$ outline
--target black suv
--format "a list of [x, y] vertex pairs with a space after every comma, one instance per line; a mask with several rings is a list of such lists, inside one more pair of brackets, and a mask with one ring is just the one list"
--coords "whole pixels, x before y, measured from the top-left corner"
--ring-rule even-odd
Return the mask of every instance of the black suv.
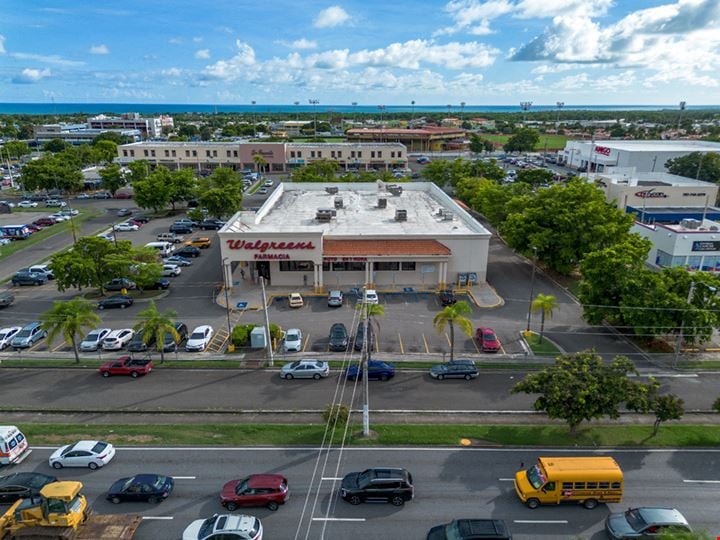
[[155, 345], [155, 337], [151, 335], [147, 343], [144, 341], [142, 332], [136, 332], [131, 340], [128, 344], [127, 349], [130, 352], [144, 352], [151, 348]]
[[174, 323], [174, 327], [179, 336], [180, 340], [176, 343], [172, 334], [168, 333], [165, 334], [163, 342], [163, 352], [171, 352], [177, 350], [178, 345], [182, 343], [186, 340], [188, 335], [188, 331], [187, 327], [184, 323], [180, 322]]
[[365, 502], [374, 502], [379, 501], [390, 502], [397, 507], [414, 498], [414, 489], [412, 476], [407, 470], [400, 468], [374, 468], [359, 472], [349, 473], [343, 478], [340, 493], [341, 497], [351, 504], [355, 505]]
[[174, 223], [170, 226], [169, 231], [178, 234], [192, 234], [193, 231], [192, 226], [188, 223]]
[[427, 540], [474, 540], [478, 539], [489, 540], [512, 540], [512, 536], [503, 520], [483, 519], [457, 519], [447, 524], [435, 526], [427, 533]]
[[222, 228], [226, 223], [218, 219], [206, 219], [198, 224], [200, 229], [205, 230], [218, 230]]
[[444, 306], [454, 305], [457, 301], [455, 294], [452, 289], [446, 289], [441, 291], [440, 291], [439, 295], [441, 304]]
[[347, 330], [344, 324], [340, 323], [336, 323], [331, 326], [329, 337], [329, 349], [332, 351], [345, 351], [348, 349], [349, 337]]
[[176, 250], [172, 254], [177, 256], [188, 257], [194, 257], [192, 258], [198, 257], [202, 254], [199, 248], [194, 246], [186, 245]]
[[123, 289], [132, 290], [136, 289], [136, 283], [126, 278], [115, 278], [105, 284], [103, 288], [107, 291], [120, 291]]
[[[360, 322], [357, 329], [355, 336], [354, 343], [354, 349], [357, 351], [361, 351], [363, 346], [364, 326], [364, 322]], [[368, 348], [371, 352], [375, 351], [375, 343], [373, 337], [373, 332], [372, 325], [368, 322]]]

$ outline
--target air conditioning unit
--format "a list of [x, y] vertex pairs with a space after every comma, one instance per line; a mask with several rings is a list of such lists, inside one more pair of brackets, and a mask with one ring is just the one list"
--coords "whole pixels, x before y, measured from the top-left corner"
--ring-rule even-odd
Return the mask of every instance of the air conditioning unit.
[[681, 220], [680, 224], [682, 228], [689, 229], [697, 229], [701, 226], [701, 221], [699, 220], [694, 219], [690, 218], [685, 219]]
[[344, 207], [344, 202], [342, 197], [335, 197], [334, 201], [334, 205], [335, 209], [339, 209]]
[[407, 210], [401, 209], [397, 209], [395, 213], [395, 221], [401, 222], [402, 221], [407, 221]]
[[446, 211], [445, 211], [442, 217], [443, 221], [451, 221], [454, 219], [454, 215], [452, 212]]
[[385, 198], [378, 198], [377, 204], [377, 208], [387, 208], [387, 199]]
[[338, 193], [339, 192], [339, 188], [336, 186], [329, 186], [325, 188], [325, 191], [329, 194], [333, 195]]
[[330, 222], [334, 216], [336, 218], [336, 210], [333, 208], [317, 208], [315, 220], [322, 222]]
[[394, 184], [392, 185], [388, 185], [387, 187], [387, 191], [391, 193], [394, 196], [399, 196], [402, 194], [403, 190], [402, 186], [399, 186]]
[[435, 214], [436, 217], [438, 217], [442, 218], [444, 214], [445, 210], [444, 208], [439, 208]]

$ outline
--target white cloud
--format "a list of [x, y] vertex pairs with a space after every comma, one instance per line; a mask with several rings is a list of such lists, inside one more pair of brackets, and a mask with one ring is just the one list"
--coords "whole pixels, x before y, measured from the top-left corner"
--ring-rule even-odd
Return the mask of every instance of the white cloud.
[[317, 28], [325, 28], [334, 27], [345, 23], [350, 20], [350, 16], [342, 7], [335, 5], [320, 11], [314, 22], [314, 26]]
[[201, 37], [195, 36], [197, 37], [193, 37], [192, 40], [195, 43], [199, 43], [203, 42], [203, 37]]
[[515, 7], [516, 16], [523, 18], [549, 18], [564, 15], [582, 15], [586, 17], [595, 17], [605, 15], [610, 7], [615, 3], [614, 0], [521, 0]]
[[453, 20], [455, 24], [443, 28], [435, 32], [434, 35], [444, 35], [453, 34], [459, 32], [466, 32], [475, 35], [486, 35], [492, 33], [490, 26], [490, 21], [505, 14], [510, 13], [514, 8], [513, 4], [508, 0], [488, 0], [484, 2], [477, 0], [452, 0], [445, 6], [444, 10]]
[[6, 38], [2, 35], [0, 35], [0, 54], [5, 54], [6, 51], [4, 45]]
[[12, 57], [19, 60], [28, 60], [60, 66], [67, 67], [81, 66], [85, 64], [85, 62], [66, 59], [57, 55], [43, 55], [31, 53], [15, 52], [8, 54]]
[[210, 50], [208, 49], [201, 49], [197, 51], [196, 51], [194, 55], [195, 59], [209, 59], [210, 57]]
[[179, 68], [175, 67], [170, 67], [172, 68], [165, 69], [161, 71], [162, 76], [173, 77], [179, 77], [183, 75], [183, 70]]
[[52, 74], [49, 68], [41, 70], [33, 68], [24, 68], [22, 72], [13, 78], [12, 81], [15, 84], [31, 84], [36, 83], [40, 81], [44, 78], [48, 77]]
[[109, 49], [108, 48], [105, 44], [102, 44], [98, 45], [92, 45], [89, 50], [90, 54], [99, 55], [105, 55], [110, 53]]
[[318, 45], [317, 41], [313, 40], [309, 40], [305, 38], [301, 38], [293, 41], [279, 40], [275, 42], [279, 44], [292, 49], [298, 49], [302, 50], [309, 49], [315, 49]]
[[173, 37], [167, 40], [169, 44], [178, 45], [182, 44], [183, 42], [182, 38], [178, 37]]

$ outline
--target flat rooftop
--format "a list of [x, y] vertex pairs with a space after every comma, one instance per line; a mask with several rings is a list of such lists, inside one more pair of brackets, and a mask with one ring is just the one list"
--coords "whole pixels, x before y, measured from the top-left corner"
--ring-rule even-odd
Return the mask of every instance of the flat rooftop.
[[[396, 184], [404, 189], [398, 197], [373, 183], [331, 183], [325, 184], [281, 183], [257, 212], [238, 212], [220, 232], [263, 232], [268, 233], [321, 232], [325, 235], [349, 238], [388, 236], [395, 238], [401, 238], [406, 235], [435, 238], [455, 235], [470, 235], [491, 236], [488, 231], [454, 202], [450, 197], [433, 183], [415, 182]], [[329, 222], [316, 221], [316, 211], [321, 208], [333, 209], [336, 196], [343, 199], [343, 208], [336, 209], [336, 216]], [[396, 210], [407, 210], [407, 221], [395, 221]], [[445, 219], [437, 213], [441, 209], [452, 213], [452, 219]], [[378, 207], [378, 198], [385, 198], [388, 205], [384, 208]], [[338, 188], [338, 194], [330, 194], [324, 189], [331, 186]]]
[[[645, 187], [660, 186], [713, 187], [717, 185], [704, 181], [672, 174], [665, 172], [625, 172], [615, 171], [611, 168], [610, 172], [604, 173], [594, 173], [594, 177], [605, 179], [611, 182], [612, 184], [634, 186], [647, 186]], [[624, 169], [628, 171], [631, 169]]]
[[702, 214], [702, 212], [715, 214], [720, 213], [720, 207], [709, 206], [705, 209], [704, 207], [688, 207], [684, 206], [672, 207], [663, 207], [649, 206], [644, 209], [641, 207], [629, 206], [625, 208], [630, 211], [643, 212], [646, 214], [676, 214], [680, 213], [687, 214]]
[[[600, 140], [595, 142], [595, 147], [599, 146], [619, 150], [629, 151], [660, 152], [692, 152], [705, 151], [720, 152], [720, 143], [707, 141], [685, 140]], [[592, 141], [568, 141], [586, 145], [591, 145]]]

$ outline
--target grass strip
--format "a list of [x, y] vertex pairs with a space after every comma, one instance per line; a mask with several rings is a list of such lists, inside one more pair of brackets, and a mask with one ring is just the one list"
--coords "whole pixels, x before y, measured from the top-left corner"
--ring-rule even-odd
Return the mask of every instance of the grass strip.
[[535, 355], [544, 356], [555, 356], [563, 354], [555, 345], [545, 338], [540, 342], [539, 334], [532, 333], [524, 338]]
[[[387, 445], [459, 446], [460, 439], [468, 438], [477, 445], [572, 447], [717, 447], [720, 443], [720, 425], [678, 425], [662, 426], [655, 437], [651, 436], [652, 426], [624, 425], [589, 426], [579, 429], [575, 436], [570, 435], [567, 427], [560, 425], [470, 425], [379, 424], [371, 426], [378, 436], [370, 441], [351, 436], [348, 444], [369, 446]], [[287, 446], [320, 444], [325, 428], [324, 424], [182, 424], [125, 425], [121, 424], [104, 425], [23, 423], [18, 425], [33, 445], [70, 443], [82, 439], [103, 439], [120, 445], [201, 445], [206, 446], [257, 445], [270, 445]], [[354, 424], [348, 432], [357, 434], [361, 426]]]

